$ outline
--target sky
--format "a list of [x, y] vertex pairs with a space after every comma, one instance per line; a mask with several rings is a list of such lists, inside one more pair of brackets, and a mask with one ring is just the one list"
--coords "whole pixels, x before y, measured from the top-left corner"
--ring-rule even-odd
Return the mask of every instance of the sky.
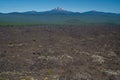
[[4, 13], [15, 12], [22, 12], [34, 10], [37, 11], [45, 11], [50, 10], [54, 8], [59, 7], [64, 8], [66, 10], [77, 12], [82, 12], [94, 10], [99, 11], [105, 12], [120, 13], [120, 0], [0, 0], [0, 12]]

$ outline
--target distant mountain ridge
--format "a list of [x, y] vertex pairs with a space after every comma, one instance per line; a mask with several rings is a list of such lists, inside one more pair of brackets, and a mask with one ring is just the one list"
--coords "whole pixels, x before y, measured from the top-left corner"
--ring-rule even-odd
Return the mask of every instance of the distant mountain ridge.
[[[43, 11], [39, 12], [34, 10], [30, 11], [22, 12], [11, 12], [7, 13], [8, 14], [13, 14], [11, 13], [16, 14], [14, 13], [19, 14], [33, 14], [44, 13], [48, 13], [46, 12], [51, 13], [77, 13], [77, 14], [81, 12], [77, 12], [69, 11], [59, 7], [46, 11]], [[109, 14], [107, 13], [112, 14], [119, 14], [117, 13], [105, 12], [95, 11], [97, 10], [92, 10], [90, 11], [83, 12], [80, 14], [88, 13], [92, 14], [93, 13], [104, 13], [104, 14], [106, 13]], [[4, 13], [0, 12], [0, 14], [6, 14], [6, 13]]]
[[66, 10], [65, 10], [62, 8], [58, 7], [47, 11], [44, 11], [40, 12], [32, 10], [33, 11], [19, 12], [4, 13], [0, 13], [0, 25], [13, 24], [30, 24], [34, 25], [33, 24], [37, 25], [42, 24], [68, 24], [72, 25], [87, 24], [95, 24], [93, 23], [98, 24], [98, 23], [101, 24], [120, 24], [120, 14], [114, 13], [102, 12], [93, 10], [85, 12], [79, 13], [81, 12], [74, 12]]
[[34, 10], [30, 11], [22, 12], [14, 12], [4, 13], [0, 12], [0, 14], [61, 14], [59, 13], [63, 14], [61, 13], [66, 14], [120, 14], [118, 13], [104, 12], [93, 10], [84, 12], [80, 13], [82, 12], [77, 12], [69, 11], [59, 7], [46, 11], [43, 11], [39, 12]]
[[58, 7], [47, 11], [42, 11], [40, 12], [32, 10], [33, 11], [20, 12], [12, 12], [6, 14], [71, 14], [72, 12], [72, 14], [76, 12], [74, 12], [65, 10], [62, 8]]

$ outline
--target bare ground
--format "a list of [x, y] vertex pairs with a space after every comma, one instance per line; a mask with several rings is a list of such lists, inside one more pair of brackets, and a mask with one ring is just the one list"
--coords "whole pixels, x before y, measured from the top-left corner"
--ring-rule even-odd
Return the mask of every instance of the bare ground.
[[0, 80], [120, 80], [120, 27], [118, 26], [109, 26], [105, 25], [103, 26], [55, 26], [47, 27], [42, 26], [36, 27], [37, 26], [31, 27], [0, 27]]

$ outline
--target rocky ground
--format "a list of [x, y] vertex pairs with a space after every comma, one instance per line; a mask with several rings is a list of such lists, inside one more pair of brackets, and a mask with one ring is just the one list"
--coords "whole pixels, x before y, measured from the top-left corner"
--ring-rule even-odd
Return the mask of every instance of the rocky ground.
[[0, 80], [120, 80], [120, 26], [104, 25], [98, 26], [52, 26], [48, 27], [44, 26], [35, 27], [37, 26], [31, 27], [0, 27]]

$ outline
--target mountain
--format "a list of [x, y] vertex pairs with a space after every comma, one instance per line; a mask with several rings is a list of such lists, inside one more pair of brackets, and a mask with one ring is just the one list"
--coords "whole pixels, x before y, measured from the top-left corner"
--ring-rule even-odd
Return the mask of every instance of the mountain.
[[7, 14], [22, 14], [24, 12], [20, 13], [22, 12], [12, 12], [10, 13], [4, 13]]
[[[118, 15], [116, 13], [104, 12], [102, 12], [94, 10], [89, 11], [81, 13], [79, 12], [74, 12], [66, 10], [62, 9], [64, 8], [57, 7], [57, 8], [52, 9], [48, 11], [39, 12], [34, 10], [30, 11], [22, 12], [12, 12], [7, 14], [78, 14], [91, 15]], [[0, 14], [2, 14], [1, 12]]]
[[60, 11], [58, 12], [63, 11], [67, 11], [62, 8], [58, 7], [51, 10], [54, 11]]
[[62, 13], [66, 14], [73, 13], [75, 12], [65, 10], [62, 8], [58, 7], [49, 11], [46, 12], [53, 13]]
[[65, 10], [62, 8], [58, 7], [51, 10], [42, 12], [39, 12], [39, 14], [59, 14], [63, 15], [68, 14], [74, 14], [74, 12]]
[[35, 11], [27, 11], [25, 12], [15, 12], [5, 13], [8, 14], [37, 14], [39, 12]]
[[120, 24], [120, 14], [113, 13], [109, 13], [97, 11], [94, 10], [81, 13], [79, 12], [74, 12], [66, 10], [62, 9], [64, 8], [57, 7], [57, 8], [52, 9], [48, 11], [39, 12], [32, 10], [34, 11], [20, 12], [15, 12], [4, 14], [5, 13], [1, 14], [0, 15], [0, 25], [8, 25], [6, 24], [13, 25], [25, 25], [23, 24], [28, 25], [26, 24], [32, 25], [47, 24], [60, 24], [73, 25], [88, 24]]
[[33, 10], [31, 11], [23, 12], [23, 14], [35, 14], [39, 12]]
[[34, 11], [35, 10], [24, 12], [12, 12], [7, 14], [74, 14], [75, 12], [65, 10], [62, 8], [58, 7], [53, 9], [52, 10], [40, 12]]
[[97, 11], [93, 10], [90, 11], [84, 12], [83, 13], [83, 14], [94, 15], [117, 15], [117, 13], [104, 12]]

